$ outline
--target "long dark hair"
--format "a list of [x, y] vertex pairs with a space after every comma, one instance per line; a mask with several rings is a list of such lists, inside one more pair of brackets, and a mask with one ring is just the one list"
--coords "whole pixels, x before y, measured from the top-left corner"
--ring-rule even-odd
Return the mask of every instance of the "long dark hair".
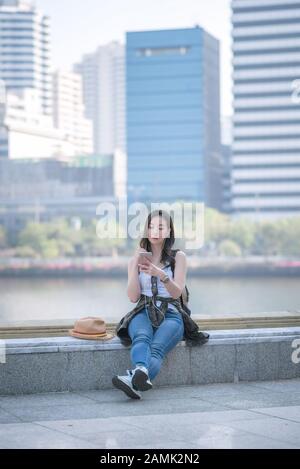
[[175, 241], [174, 228], [173, 221], [171, 215], [167, 212], [161, 209], [158, 209], [153, 211], [149, 214], [145, 223], [144, 232], [144, 237], [140, 241], [140, 247], [145, 248], [147, 252], [152, 252], [151, 243], [148, 238], [147, 234], [147, 230], [149, 229], [151, 221], [155, 216], [159, 216], [163, 218], [167, 223], [169, 229], [170, 227], [170, 232], [169, 237], [165, 238], [164, 237], [164, 241], [161, 254], [160, 263], [165, 264], [170, 263], [173, 270], [175, 263], [175, 256], [172, 247]]

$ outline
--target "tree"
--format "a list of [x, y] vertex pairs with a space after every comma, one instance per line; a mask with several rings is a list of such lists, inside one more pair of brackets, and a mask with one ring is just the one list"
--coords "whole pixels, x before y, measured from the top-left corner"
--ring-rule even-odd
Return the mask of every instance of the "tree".
[[253, 250], [255, 254], [262, 255], [276, 255], [281, 253], [281, 238], [280, 227], [278, 222], [274, 222], [266, 221], [267, 222], [262, 222], [257, 225], [255, 240]]
[[7, 247], [7, 243], [6, 232], [5, 228], [1, 225], [0, 226], [0, 249], [3, 249]]
[[281, 254], [289, 256], [300, 256], [300, 217], [293, 218], [288, 218], [280, 220], [279, 226], [279, 230], [281, 243]]
[[235, 242], [245, 253], [249, 253], [250, 250], [255, 240], [256, 228], [255, 223], [249, 220], [243, 219], [235, 219], [231, 221], [229, 227], [228, 238]]
[[226, 239], [222, 241], [221, 241], [218, 247], [219, 252], [221, 255], [233, 257], [240, 257], [242, 253], [241, 250], [240, 246], [234, 241], [230, 239]]
[[205, 208], [204, 223], [204, 232], [205, 240], [219, 242], [228, 237], [228, 235], [230, 224], [230, 219], [228, 215], [217, 211], [217, 210], [210, 208]]
[[20, 231], [18, 238], [18, 246], [25, 247], [23, 246], [29, 247], [33, 250], [40, 255], [42, 255], [47, 238], [46, 225], [34, 222], [30, 222]]

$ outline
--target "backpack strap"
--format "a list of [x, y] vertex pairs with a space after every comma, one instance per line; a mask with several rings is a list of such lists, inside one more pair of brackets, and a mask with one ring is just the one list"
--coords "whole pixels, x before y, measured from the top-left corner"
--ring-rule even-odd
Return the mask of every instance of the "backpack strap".
[[[175, 262], [175, 257], [177, 252], [181, 250], [179, 249], [173, 249], [171, 250], [173, 257], [174, 255], [174, 261], [173, 261], [170, 263], [173, 276], [174, 278]], [[187, 304], [189, 300], [189, 291], [187, 287], [187, 285], [185, 285], [185, 292], [186, 300]], [[184, 303], [183, 298], [181, 293], [180, 300], [182, 305], [184, 305]]]
[[175, 259], [176, 253], [181, 249], [172, 249], [171, 252], [174, 257], [174, 262], [173, 259], [170, 263], [173, 276], [174, 278], [175, 263]]

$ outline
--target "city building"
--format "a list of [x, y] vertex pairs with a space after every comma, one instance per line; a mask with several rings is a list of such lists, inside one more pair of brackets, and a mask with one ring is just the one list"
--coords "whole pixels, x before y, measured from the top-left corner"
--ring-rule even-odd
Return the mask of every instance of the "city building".
[[222, 160], [222, 206], [221, 211], [228, 213], [232, 213], [231, 199], [232, 201], [232, 183], [231, 178], [232, 170], [231, 166], [232, 152], [232, 148], [230, 145], [226, 145], [222, 144], [221, 146]]
[[222, 165], [223, 170], [222, 173], [222, 211], [224, 212], [231, 213], [232, 209], [231, 204], [231, 188], [232, 184], [231, 179], [232, 170], [231, 169], [232, 147], [232, 135], [233, 131], [232, 124], [232, 116], [221, 116], [221, 143]]
[[234, 106], [234, 133], [232, 159], [232, 205], [234, 214], [258, 218], [299, 215], [300, 211], [300, 103], [297, 97], [297, 85], [300, 75], [300, 2], [296, 0], [232, 0]]
[[7, 90], [14, 93], [22, 91], [26, 88], [30, 88], [36, 90], [40, 99], [43, 113], [50, 116], [52, 115], [52, 88], [51, 65], [50, 34], [50, 23], [49, 18], [41, 13], [33, 4], [33, 2], [24, 0], [0, 0], [0, 79], [4, 80]]
[[128, 200], [139, 200], [163, 202], [173, 202], [177, 200], [202, 201], [208, 206], [220, 209], [222, 205], [222, 174], [220, 136], [219, 42], [202, 28], [198, 26], [194, 28], [127, 32], [126, 72], [127, 134]]
[[96, 218], [96, 207], [101, 202], [116, 202], [115, 194], [120, 189], [115, 186], [114, 165], [114, 155], [104, 155], [96, 156], [75, 156], [71, 159], [67, 158], [60, 158], [0, 159], [0, 198], [1, 202], [0, 219], [0, 225], [4, 226], [10, 239], [15, 239], [18, 233], [29, 221], [44, 222], [59, 217], [69, 218], [74, 217], [83, 221], [88, 221]]
[[64, 131], [54, 127], [52, 117], [42, 113], [42, 107], [37, 89], [26, 88], [15, 93], [6, 91], [4, 80], [0, 81], [0, 159], [7, 158], [11, 159], [44, 158], [55, 156], [66, 156], [71, 157], [78, 154], [77, 147]]
[[54, 126], [63, 131], [68, 139], [76, 148], [77, 154], [93, 154], [93, 122], [85, 117], [85, 110], [83, 102], [82, 76], [73, 72], [57, 70], [53, 75], [53, 116]]
[[84, 117], [82, 102], [80, 96], [80, 89], [81, 77], [72, 73], [57, 72], [54, 77], [55, 88], [54, 99], [54, 116], [48, 116], [42, 112], [42, 106], [38, 91], [32, 88], [25, 88], [14, 92], [6, 90], [4, 81], [0, 79], [0, 158], [42, 158], [63, 156], [72, 157], [76, 155], [93, 154], [92, 122]]
[[86, 118], [93, 120], [94, 142], [94, 151], [98, 154], [114, 153], [117, 150], [126, 151], [125, 116], [125, 47], [117, 42], [110, 42], [112, 43], [98, 47], [96, 51], [89, 54], [85, 54], [80, 62], [74, 65], [74, 71], [82, 76], [83, 86], [83, 99], [85, 108]]

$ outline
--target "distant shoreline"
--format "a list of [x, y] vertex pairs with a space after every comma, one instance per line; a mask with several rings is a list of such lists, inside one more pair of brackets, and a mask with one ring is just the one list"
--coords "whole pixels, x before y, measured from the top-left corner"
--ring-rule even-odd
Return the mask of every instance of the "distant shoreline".
[[[123, 277], [127, 275], [127, 268], [129, 257], [99, 257], [97, 258], [70, 258], [48, 259], [3, 258], [0, 258], [0, 277], [81, 277]], [[300, 258], [296, 259], [277, 257], [256, 257], [254, 256], [246, 258], [205, 258], [188, 256], [188, 276], [259, 276], [263, 275], [274, 276], [300, 276]]]

